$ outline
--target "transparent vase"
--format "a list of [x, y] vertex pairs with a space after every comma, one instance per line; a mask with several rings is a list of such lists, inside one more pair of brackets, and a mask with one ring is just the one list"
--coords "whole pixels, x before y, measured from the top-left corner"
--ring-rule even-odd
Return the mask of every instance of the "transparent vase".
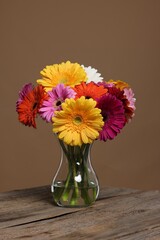
[[54, 203], [59, 206], [68, 207], [83, 207], [88, 206], [95, 202], [98, 196], [99, 192], [99, 186], [97, 177], [92, 167], [90, 157], [91, 148], [92, 144], [84, 144], [81, 146], [74, 146], [66, 145], [61, 139], [59, 141], [61, 148], [61, 158], [59, 167], [56, 173], [51, 186], [51, 190], [53, 197]]

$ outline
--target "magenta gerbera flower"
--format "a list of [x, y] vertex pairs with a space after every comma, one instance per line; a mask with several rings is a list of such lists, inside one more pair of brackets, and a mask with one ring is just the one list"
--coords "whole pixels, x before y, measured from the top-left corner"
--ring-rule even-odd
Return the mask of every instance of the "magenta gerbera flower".
[[118, 99], [122, 101], [125, 112], [126, 123], [127, 122], [128, 122], [133, 118], [135, 109], [135, 103], [136, 99], [134, 98], [134, 94], [131, 88], [124, 88], [122, 91], [121, 89], [114, 86], [107, 87], [108, 91], [108, 93], [113, 95]]
[[52, 120], [53, 115], [54, 117], [54, 112], [57, 111], [61, 110], [61, 105], [65, 100], [67, 98], [74, 98], [76, 94], [74, 90], [70, 87], [63, 84], [58, 84], [57, 86], [50, 91], [47, 92], [49, 97], [48, 96], [48, 100], [43, 102], [42, 106], [39, 111], [42, 118], [46, 120], [47, 122], [51, 122]]
[[106, 141], [108, 139], [113, 139], [120, 131], [124, 126], [126, 121], [124, 111], [123, 103], [113, 95], [112, 94], [108, 94], [104, 96], [103, 96], [98, 100], [97, 107], [101, 109], [102, 112], [101, 113], [103, 117], [104, 124], [103, 128], [100, 133], [100, 137], [99, 135], [100, 140]]

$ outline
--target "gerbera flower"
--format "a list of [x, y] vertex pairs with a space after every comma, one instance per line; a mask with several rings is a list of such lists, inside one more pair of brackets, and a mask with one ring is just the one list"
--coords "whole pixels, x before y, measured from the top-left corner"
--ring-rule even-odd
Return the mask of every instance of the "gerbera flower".
[[30, 83], [26, 84], [25, 84], [22, 89], [19, 93], [19, 98], [16, 103], [16, 112], [17, 110], [18, 105], [23, 101], [23, 100], [28, 93], [33, 90], [33, 85]]
[[99, 86], [103, 86], [105, 88], [114, 87], [116, 85], [114, 83], [110, 82], [102, 81], [104, 82], [100, 82], [96, 84]]
[[125, 110], [126, 121], [128, 122], [133, 118], [135, 114], [134, 113], [136, 108], [135, 105], [136, 99], [134, 98], [134, 94], [131, 88], [127, 89], [129, 88], [125, 88], [124, 90], [124, 94], [125, 98], [123, 101]]
[[102, 128], [103, 124], [102, 115], [100, 114], [101, 110], [95, 107], [97, 102], [92, 99], [85, 99], [84, 95], [82, 97], [75, 100], [71, 98], [72, 99], [66, 99], [64, 103], [62, 103], [62, 110], [60, 111], [56, 111], [55, 113], [55, 117], [52, 118], [53, 124], [53, 131], [58, 134], [59, 139], [63, 140], [65, 143], [74, 146], [78, 145], [81, 146], [84, 142], [85, 144], [90, 143], [94, 140], [99, 136], [99, 132]]
[[132, 108], [134, 111], [136, 108], [135, 106], [136, 98], [134, 98], [134, 94], [131, 88], [125, 88], [124, 91], [124, 93], [129, 103], [128, 106]]
[[61, 105], [65, 100], [67, 98], [74, 98], [76, 94], [74, 90], [69, 87], [70, 86], [65, 87], [64, 84], [58, 84], [57, 86], [50, 91], [47, 92], [49, 97], [47, 100], [48, 101], [44, 101], [39, 111], [42, 118], [46, 120], [47, 122], [51, 122], [52, 120], [53, 115], [54, 117], [54, 112], [57, 111], [61, 110]]
[[98, 86], [98, 85], [92, 82], [91, 82], [87, 84], [83, 82], [82, 83], [76, 86], [75, 87], [74, 89], [76, 93], [77, 93], [76, 98], [78, 98], [82, 96], [85, 96], [86, 99], [93, 98], [95, 101], [98, 97], [99, 99], [102, 95], [106, 94], [107, 90], [108, 89], [106, 89], [102, 86]]
[[95, 83], [102, 82], [103, 81], [103, 77], [101, 77], [101, 74], [97, 72], [97, 69], [90, 67], [92, 66], [86, 67], [83, 65], [81, 65], [84, 69], [87, 75], [87, 83], [91, 82], [91, 81]]
[[64, 85], [73, 87], [78, 84], [79, 84], [83, 81], [86, 81], [87, 78], [85, 70], [77, 63], [72, 63], [69, 61], [65, 62], [67, 63], [62, 62], [61, 64], [56, 64], [48, 66], [41, 71], [42, 79], [37, 80], [38, 83], [44, 86], [46, 91], [51, 91], [53, 87], [56, 87], [57, 85], [58, 84], [63, 83]]
[[122, 101], [124, 98], [124, 91], [119, 88], [116, 88], [115, 85], [111, 87], [107, 87], [108, 91], [108, 93], [113, 94], [111, 95], [117, 96], [115, 97]]
[[103, 117], [104, 124], [103, 128], [100, 133], [100, 140], [106, 141], [108, 139], [113, 139], [120, 131], [124, 126], [126, 121], [124, 113], [124, 109], [123, 104], [120, 100], [118, 100], [114, 95], [108, 94], [104, 96], [103, 96], [98, 100], [97, 107], [100, 108], [102, 112], [101, 113]]
[[35, 129], [36, 127], [35, 117], [36, 117], [40, 107], [42, 104], [43, 100], [47, 99], [47, 96], [44, 90], [43, 86], [40, 85], [34, 88], [34, 86], [30, 83], [31, 84], [26, 84], [19, 93], [19, 98], [16, 104], [16, 111], [17, 111], [19, 116], [18, 117], [20, 122], [27, 126], [33, 126]]
[[112, 79], [107, 82], [109, 82], [114, 83], [116, 87], [120, 89], [121, 90], [123, 90], [125, 88], [129, 88], [129, 87], [128, 83], [125, 82], [121, 80], [112, 80]]

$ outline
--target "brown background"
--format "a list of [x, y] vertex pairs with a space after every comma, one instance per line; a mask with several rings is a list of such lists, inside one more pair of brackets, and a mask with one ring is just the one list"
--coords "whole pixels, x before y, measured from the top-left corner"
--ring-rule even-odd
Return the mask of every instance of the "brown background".
[[111, 142], [96, 142], [92, 150], [92, 162], [100, 181], [100, 186], [112, 186], [129, 187], [143, 189], [160, 189], [160, 146], [159, 142], [160, 126], [160, 96], [159, 92], [160, 86], [160, 0], [154, 0], [66, 0], [9, 0], [0, 0], [0, 42], [0, 74], [1, 78], [0, 109], [1, 114], [0, 135], [0, 191], [50, 184], [58, 166], [60, 158], [60, 153], [57, 142], [53, 135], [51, 126], [38, 118], [38, 130], [23, 126], [17, 120], [17, 115], [15, 109], [15, 104], [18, 97], [18, 92], [26, 82], [33, 82], [40, 77], [39, 72], [47, 65], [68, 60], [97, 68], [105, 79], [121, 79], [130, 83], [136, 95], [137, 101], [136, 115], [132, 122], [125, 127], [120, 135]]

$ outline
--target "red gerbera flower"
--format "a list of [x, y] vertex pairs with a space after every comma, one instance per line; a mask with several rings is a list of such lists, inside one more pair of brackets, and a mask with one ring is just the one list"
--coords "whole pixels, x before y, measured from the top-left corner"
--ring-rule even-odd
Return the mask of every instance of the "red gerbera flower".
[[27, 126], [32, 126], [35, 128], [36, 128], [36, 124], [35, 119], [44, 100], [47, 100], [48, 97], [46, 92], [45, 91], [43, 86], [39, 85], [35, 87], [30, 83], [31, 84], [27, 84], [24, 86], [19, 94], [19, 98], [16, 104], [16, 111], [18, 112], [19, 116], [18, 118], [20, 122]]
[[93, 98], [95, 101], [98, 97], [99, 99], [102, 95], [106, 94], [107, 90], [108, 89], [106, 89], [102, 86], [98, 86], [96, 83], [92, 82], [88, 83], [88, 84], [84, 82], [80, 83], [82, 84], [77, 85], [73, 88], [74, 90], [77, 94], [76, 93], [76, 98], [80, 98], [81, 96], [85, 96], [86, 99]]

